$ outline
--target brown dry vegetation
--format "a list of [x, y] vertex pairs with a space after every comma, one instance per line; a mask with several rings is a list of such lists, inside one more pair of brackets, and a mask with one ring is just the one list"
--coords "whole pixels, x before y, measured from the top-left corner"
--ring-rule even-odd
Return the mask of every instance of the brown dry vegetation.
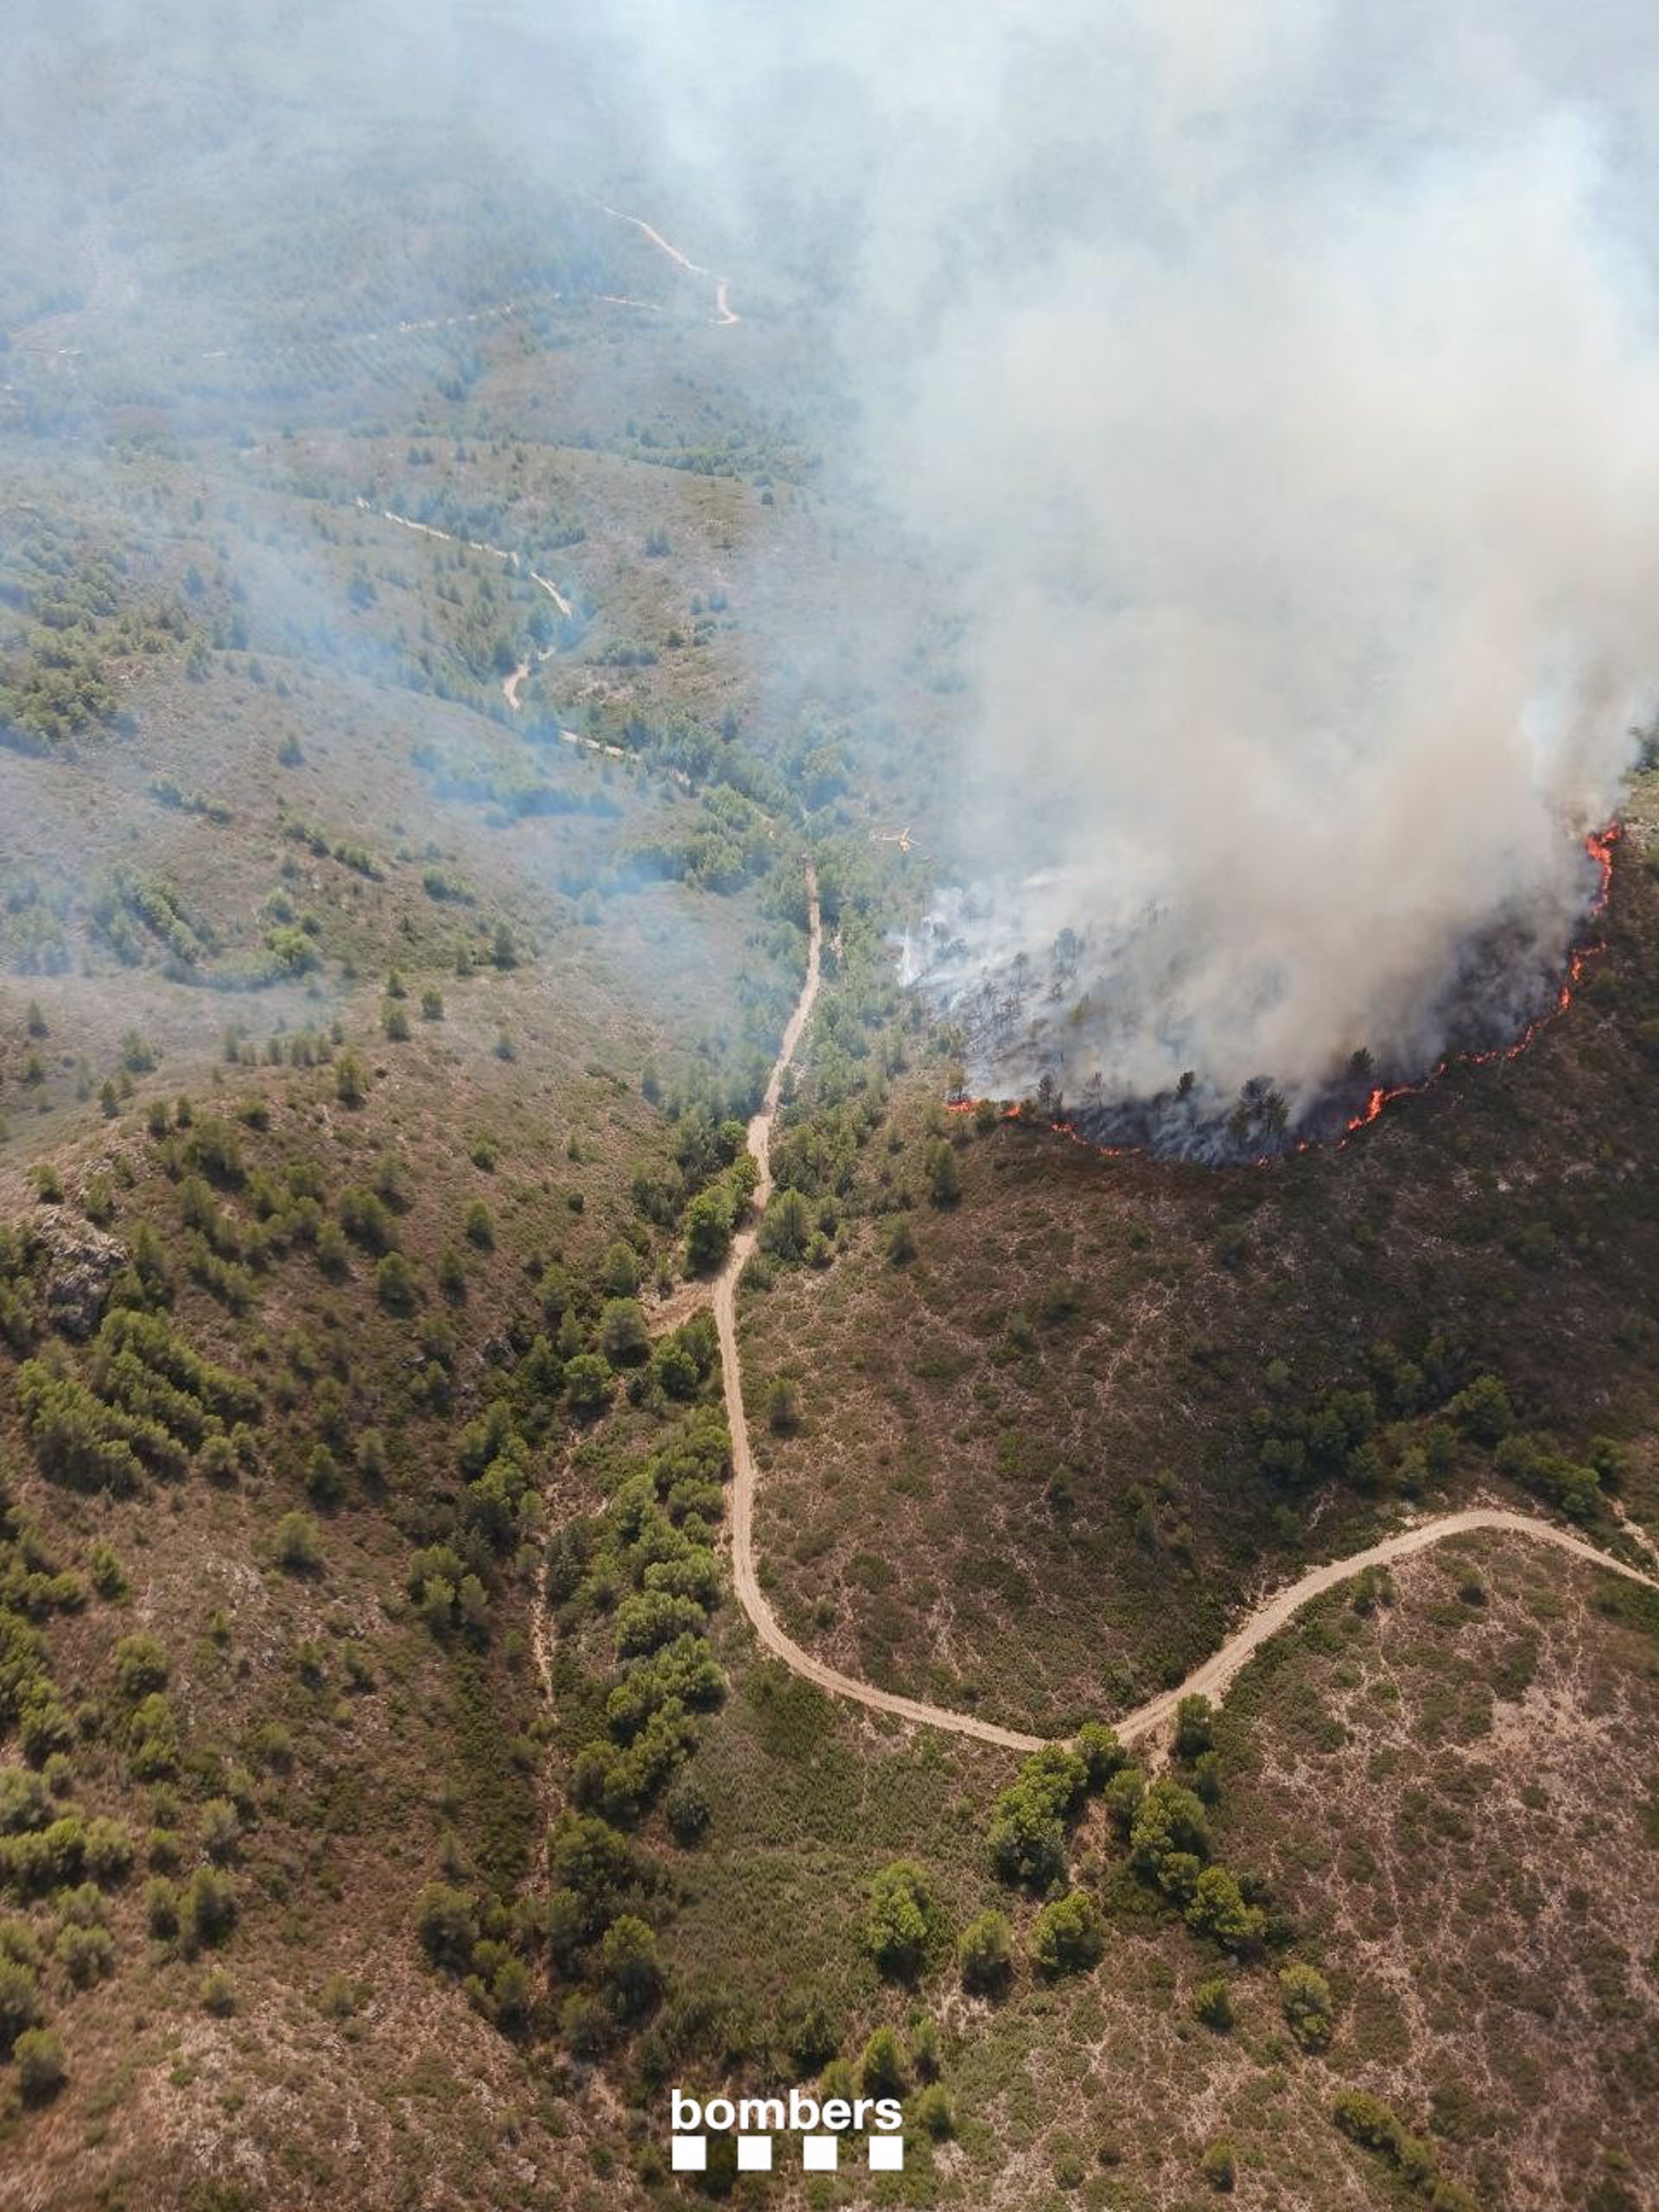
[[[1338, 1153], [1221, 1173], [1094, 1154], [1036, 1129], [940, 1116], [941, 1060], [926, 1061], [858, 1159], [853, 1207], [870, 1217], [831, 1269], [791, 1268], [743, 1306], [747, 1392], [760, 1426], [772, 1376], [796, 1376], [804, 1404], [799, 1433], [767, 1437], [757, 1540], [789, 1632], [840, 1666], [1021, 1726], [1058, 1730], [1181, 1678], [1253, 1588], [1289, 1577], [1295, 1562], [1351, 1549], [1399, 1495], [1396, 1482], [1274, 1484], [1258, 1472], [1253, 1422], [1374, 1381], [1373, 1344], [1412, 1353], [1439, 1334], [1504, 1378], [1521, 1416], [1580, 1448], [1601, 1432], [1624, 1446], [1624, 1503], [1651, 1529], [1659, 1519], [1650, 1387], [1658, 1247], [1650, 1165], [1655, 1094], [1650, 1061], [1634, 1033], [1659, 1001], [1659, 888], [1645, 866], [1659, 794], [1650, 779], [1633, 812], [1618, 870], [1609, 957], [1567, 1014], [1516, 1063], [1458, 1071]], [[964, 1190], [957, 1205], [929, 1205], [924, 1149], [940, 1130], [957, 1147]], [[1491, 1474], [1489, 1452], [1465, 1449], [1423, 1496], [1450, 1497]], [[919, 1251], [907, 1266], [890, 1263], [883, 1243], [894, 1209], [907, 1214]]]

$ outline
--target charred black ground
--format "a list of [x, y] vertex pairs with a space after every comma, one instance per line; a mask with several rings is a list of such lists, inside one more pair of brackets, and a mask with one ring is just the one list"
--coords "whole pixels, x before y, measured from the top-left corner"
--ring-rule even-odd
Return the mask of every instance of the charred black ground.
[[[1268, 1072], [1253, 1076], [1229, 1099], [1197, 1069], [1184, 1072], [1176, 1084], [1147, 1095], [1109, 1096], [1098, 1073], [1089, 1077], [1075, 1099], [1066, 1094], [1062, 1052], [1025, 1099], [997, 1102], [1010, 1118], [1039, 1122], [1093, 1147], [1218, 1166], [1239, 1166], [1345, 1141], [1395, 1101], [1415, 1094], [1457, 1068], [1473, 1068], [1517, 1057], [1571, 1001], [1586, 966], [1604, 948], [1601, 924], [1612, 895], [1618, 823], [1585, 838], [1586, 858], [1594, 870], [1593, 888], [1583, 925], [1565, 952], [1550, 958], [1527, 917], [1509, 918], [1480, 932], [1462, 949], [1425, 1025], [1445, 1039], [1443, 1049], [1427, 1063], [1379, 1062], [1364, 1045], [1356, 1047], [1342, 1072], [1298, 1111]], [[969, 1055], [997, 1056], [1007, 1051], [1022, 1019], [1020, 991], [1030, 988], [1029, 966], [988, 980], [979, 992], [955, 1009]], [[1068, 931], [1056, 943], [1044, 1001], [1058, 1007], [1077, 979], [1079, 942]], [[1025, 1048], [1039, 1055], [1055, 1021], [1046, 1013], [1025, 1022]], [[952, 1105], [975, 1104], [958, 1094]]]

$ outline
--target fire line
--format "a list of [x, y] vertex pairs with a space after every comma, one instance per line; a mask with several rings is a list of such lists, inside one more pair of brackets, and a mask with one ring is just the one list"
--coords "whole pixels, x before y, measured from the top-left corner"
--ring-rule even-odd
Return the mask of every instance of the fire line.
[[[1553, 1005], [1533, 1019], [1511, 1045], [1448, 1055], [1415, 1082], [1373, 1088], [1364, 1108], [1347, 1120], [1344, 1134], [1329, 1143], [1332, 1151], [1344, 1150], [1354, 1136], [1376, 1122], [1388, 1106], [1397, 1100], [1425, 1092], [1453, 1068], [1485, 1065], [1519, 1058], [1548, 1026], [1569, 1007], [1587, 963], [1607, 949], [1605, 936], [1571, 950], [1565, 975]], [[1021, 1101], [1001, 1106], [1001, 1119], [1044, 1128], [1103, 1158], [1126, 1158], [1145, 1151], [1138, 1146], [1096, 1144], [1080, 1134], [1072, 1123], [1059, 1120], [1046, 1121]], [[1615, 850], [1623, 831], [1617, 817], [1600, 830], [1586, 834], [1583, 848], [1599, 869], [1599, 887], [1588, 911], [1588, 919], [1598, 920], [1606, 910], [1611, 892]], [[945, 1101], [946, 1112], [975, 1112], [982, 1101], [965, 1097]], [[1318, 1139], [1301, 1139], [1287, 1156], [1294, 1156], [1321, 1148]], [[1259, 1168], [1271, 1165], [1274, 1155], [1265, 1155], [1250, 1163]]]

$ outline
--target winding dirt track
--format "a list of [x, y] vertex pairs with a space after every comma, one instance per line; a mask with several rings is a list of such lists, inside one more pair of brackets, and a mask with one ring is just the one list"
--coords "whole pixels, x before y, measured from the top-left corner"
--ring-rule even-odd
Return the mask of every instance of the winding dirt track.
[[[768, 1147], [784, 1081], [813, 1009], [820, 982], [821, 922], [816, 874], [808, 865], [809, 950], [805, 980], [770, 1076], [760, 1109], [748, 1125], [747, 1143], [760, 1171], [753, 1201], [754, 1221], [736, 1236], [712, 1291], [734, 1467], [732, 1518], [734, 1583], [739, 1599], [762, 1645], [804, 1680], [867, 1708], [1023, 1753], [1042, 1749], [1047, 1739], [888, 1691], [846, 1675], [806, 1652], [785, 1634], [759, 1582], [753, 1539], [753, 1515], [758, 1478], [743, 1402], [734, 1313], [738, 1277], [756, 1244], [758, 1220], [772, 1187]], [[1125, 1742], [1154, 1736], [1173, 1720], [1179, 1699], [1198, 1693], [1218, 1700], [1256, 1650], [1287, 1624], [1306, 1602], [1371, 1567], [1384, 1567], [1459, 1534], [1487, 1530], [1522, 1535], [1656, 1590], [1659, 1579], [1606, 1554], [1591, 1541], [1539, 1516], [1502, 1507], [1477, 1506], [1435, 1516], [1346, 1556], [1313, 1568], [1256, 1606], [1230, 1637], [1177, 1686], [1150, 1699], [1112, 1723]]]
[[[688, 273], [710, 278], [715, 286], [713, 323], [726, 326], [735, 325], [742, 319], [729, 305], [729, 280], [702, 264], [696, 264], [668, 240], [647, 221], [596, 200], [591, 203], [607, 215], [633, 226], [652, 245]], [[621, 302], [642, 305], [645, 302]]]

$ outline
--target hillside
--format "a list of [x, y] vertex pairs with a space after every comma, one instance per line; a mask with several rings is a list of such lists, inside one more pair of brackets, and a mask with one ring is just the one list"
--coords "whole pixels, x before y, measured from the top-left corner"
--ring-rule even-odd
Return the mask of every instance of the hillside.
[[[84, 99], [114, 102], [84, 167], [31, 139], [34, 251], [0, 280], [0, 2206], [37, 2212], [753, 2205], [1249, 2212], [1641, 2212], [1654, 2201], [1659, 1577], [1659, 771], [1630, 785], [1602, 936], [1571, 1002], [1518, 1057], [1452, 1069], [1338, 1147], [1219, 1171], [1081, 1146], [1036, 1109], [961, 1097], [962, 1038], [899, 982], [899, 944], [951, 876], [975, 642], [963, 592], [861, 468], [835, 319], [792, 263], [731, 262], [718, 206], [660, 204], [658, 156], [617, 163], [583, 47], [547, 119], [523, 89], [543, 32], [506, 51], [493, 109], [404, 79], [314, 111], [313, 22], [267, 82], [236, 39], [211, 67], [168, 8], [144, 102], [118, 98], [118, 48], [88, 52]], [[700, 2182], [669, 2169], [669, 2090], [763, 2096], [793, 2084], [904, 2100], [904, 2174], [735, 2174], [726, 2142]], [[1491, 1526], [1354, 1575], [1293, 1613], [1224, 1690], [1120, 1743], [1110, 1725], [1188, 1675], [1306, 1569], [1478, 1503], [1578, 1537], [1609, 1564]], [[923, 1726], [815, 1686], [814, 1663], [941, 1710]], [[756, 1455], [752, 1547], [734, 1522], [733, 1425]], [[1051, 1743], [1029, 1756], [957, 1729], [961, 1718]]]

